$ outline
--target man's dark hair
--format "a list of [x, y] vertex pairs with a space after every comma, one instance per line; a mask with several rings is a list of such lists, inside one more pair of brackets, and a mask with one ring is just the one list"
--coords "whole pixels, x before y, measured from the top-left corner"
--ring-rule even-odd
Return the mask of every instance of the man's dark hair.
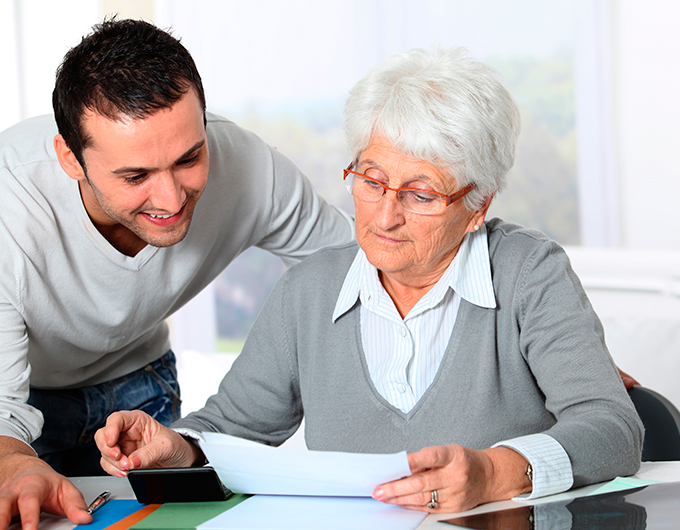
[[55, 88], [53, 92], [53, 107], [59, 132], [80, 163], [85, 168], [82, 153], [91, 140], [83, 130], [82, 117], [86, 111], [93, 111], [114, 120], [122, 115], [137, 118], [144, 118], [162, 109], [169, 108], [183, 96], [190, 88], [194, 88], [205, 113], [205, 96], [201, 79], [191, 55], [179, 41], [170, 34], [149, 23], [138, 20], [118, 20], [112, 18], [94, 26], [92, 32], [66, 54], [57, 72]]

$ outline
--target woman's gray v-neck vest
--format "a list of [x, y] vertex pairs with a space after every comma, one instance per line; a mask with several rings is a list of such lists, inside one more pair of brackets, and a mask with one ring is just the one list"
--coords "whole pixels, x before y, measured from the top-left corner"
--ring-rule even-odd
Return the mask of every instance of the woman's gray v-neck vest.
[[219, 431], [277, 446], [294, 433], [304, 414], [306, 443], [309, 449], [383, 453], [405, 450], [412, 452], [431, 445], [456, 444], [481, 449], [514, 437], [543, 432], [555, 438], [570, 456], [576, 485], [633, 473], [639, 468], [642, 427], [605, 346], [602, 328], [562, 248], [542, 234], [494, 219], [487, 223], [492, 276], [498, 306], [494, 309], [481, 308], [462, 299], [450, 342], [435, 379], [415, 407], [407, 415], [383, 400], [371, 382], [362, 349], [359, 302], [333, 323], [331, 318], [342, 283], [358, 249], [356, 245], [321, 250], [287, 272], [277, 285], [253, 327], [242, 353], [206, 407], [174, 425], [201, 431]]

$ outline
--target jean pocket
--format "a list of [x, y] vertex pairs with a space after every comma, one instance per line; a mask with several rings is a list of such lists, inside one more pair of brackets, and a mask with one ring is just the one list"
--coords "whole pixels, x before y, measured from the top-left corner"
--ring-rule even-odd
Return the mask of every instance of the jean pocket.
[[181, 417], [181, 404], [179, 384], [177, 378], [174, 354], [170, 351], [161, 358], [138, 370], [120, 379], [108, 383], [113, 398], [114, 410], [142, 410], [167, 425]]
[[174, 353], [170, 350], [161, 358], [145, 367], [147, 374], [152, 377], [155, 382], [163, 388], [164, 392], [175, 400], [180, 401], [180, 389], [177, 376], [176, 361]]

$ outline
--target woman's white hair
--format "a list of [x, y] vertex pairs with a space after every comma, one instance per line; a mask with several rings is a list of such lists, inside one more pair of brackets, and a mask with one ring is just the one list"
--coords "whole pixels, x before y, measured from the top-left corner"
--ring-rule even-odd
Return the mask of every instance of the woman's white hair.
[[356, 161], [377, 134], [386, 137], [395, 149], [407, 156], [429, 162], [448, 171], [460, 189], [473, 182], [478, 187], [465, 197], [465, 206], [472, 211], [481, 208], [486, 198], [503, 189], [507, 174], [514, 162], [516, 143], [520, 127], [519, 111], [515, 102], [496, 70], [470, 57], [464, 48], [428, 50], [417, 49], [390, 58], [378, 66], [354, 86], [346, 102], [344, 129], [348, 146]]

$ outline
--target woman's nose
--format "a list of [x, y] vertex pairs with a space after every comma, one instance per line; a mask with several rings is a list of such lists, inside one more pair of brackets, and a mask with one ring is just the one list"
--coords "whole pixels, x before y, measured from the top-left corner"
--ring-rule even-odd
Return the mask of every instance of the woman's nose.
[[383, 230], [388, 230], [403, 223], [404, 216], [403, 213], [404, 211], [399, 199], [398, 193], [392, 190], [385, 190], [385, 192], [378, 203], [378, 208], [376, 212], [375, 219], [376, 225]]

